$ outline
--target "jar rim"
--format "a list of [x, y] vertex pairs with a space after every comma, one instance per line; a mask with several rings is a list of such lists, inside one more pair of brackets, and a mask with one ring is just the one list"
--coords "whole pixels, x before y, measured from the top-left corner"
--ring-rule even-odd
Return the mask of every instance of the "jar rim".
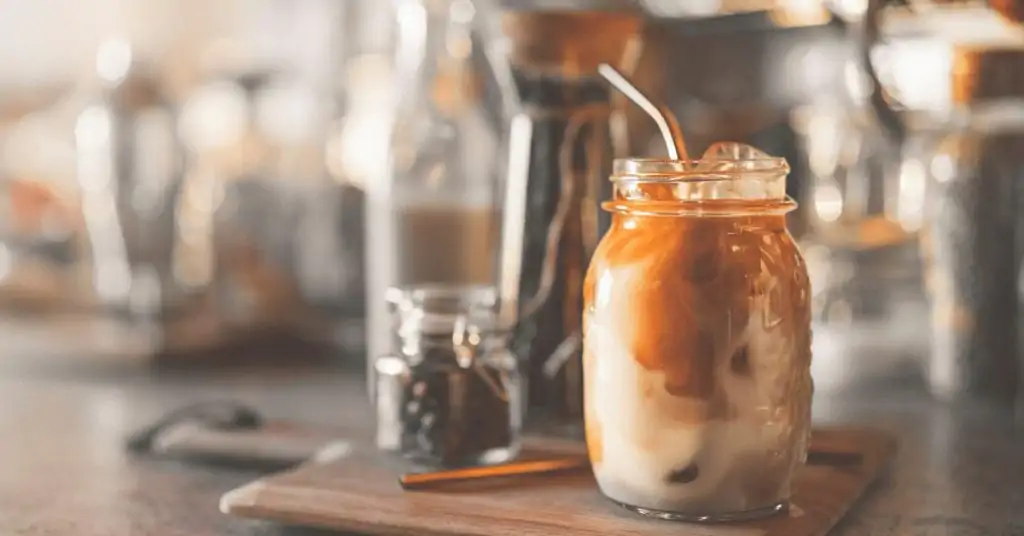
[[701, 182], [734, 180], [738, 178], [752, 179], [777, 177], [787, 175], [791, 168], [784, 157], [764, 156], [743, 159], [727, 158], [720, 158], [713, 160], [696, 159], [682, 160], [659, 158], [618, 158], [614, 160], [610, 181], [615, 182]]
[[494, 286], [479, 284], [421, 284], [390, 287], [386, 292], [385, 298], [393, 314], [397, 315], [400, 333], [405, 331], [437, 335], [442, 334], [450, 334], [462, 323], [469, 329], [485, 333], [508, 331], [500, 324], [497, 311], [498, 293]]
[[443, 303], [453, 305], [460, 304], [470, 308], [475, 307], [488, 308], [497, 306], [498, 291], [494, 286], [472, 284], [468, 285], [436, 283], [436, 284], [401, 285], [388, 288], [385, 294], [385, 299], [389, 304], [397, 306], [404, 303], [424, 305], [429, 302]]
[[747, 200], [741, 199], [683, 200], [659, 201], [639, 201], [615, 200], [602, 203], [602, 208], [608, 212], [638, 216], [711, 217], [731, 217], [757, 215], [783, 215], [797, 209], [797, 202], [788, 196], [776, 199]]

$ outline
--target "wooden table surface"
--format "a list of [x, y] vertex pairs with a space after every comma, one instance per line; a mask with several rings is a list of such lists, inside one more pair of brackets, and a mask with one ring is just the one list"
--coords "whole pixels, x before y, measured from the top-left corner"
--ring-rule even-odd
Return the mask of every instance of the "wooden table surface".
[[[107, 536], [231, 536], [235, 535], [296, 536], [323, 533], [231, 518], [218, 512], [220, 494], [257, 477], [256, 473], [196, 466], [172, 461], [133, 457], [121, 449], [125, 434], [178, 406], [203, 399], [234, 398], [254, 405], [272, 417], [299, 419], [323, 425], [359, 426], [364, 423], [366, 408], [362, 377], [321, 368], [302, 371], [220, 372], [213, 374], [156, 374], [139, 371], [77, 375], [46, 373], [0, 373], [0, 535]], [[819, 396], [815, 404], [816, 418], [822, 422], [868, 422], [897, 432], [902, 446], [890, 476], [882, 480], [835, 531], [836, 536], [916, 536], [1024, 536], [1024, 432], [1014, 429], [1010, 415], [974, 407], [950, 407], [933, 402], [917, 388], [874, 385], [841, 395]]]

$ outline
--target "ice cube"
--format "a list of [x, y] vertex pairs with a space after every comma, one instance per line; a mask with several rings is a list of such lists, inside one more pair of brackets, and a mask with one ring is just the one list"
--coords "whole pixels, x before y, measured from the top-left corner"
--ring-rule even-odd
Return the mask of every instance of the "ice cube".
[[739, 162], [762, 159], [771, 157], [767, 154], [752, 146], [736, 142], [715, 142], [702, 155], [696, 166], [696, 171], [706, 173], [725, 173], [737, 171], [741, 169]]
[[767, 193], [765, 184], [758, 180], [747, 180], [740, 172], [752, 170], [750, 162], [773, 158], [772, 156], [752, 146], [736, 142], [718, 142], [711, 145], [703, 154], [695, 169], [698, 173], [719, 174], [736, 174], [728, 182], [713, 182], [705, 186], [704, 198], [730, 198], [735, 197], [747, 199], [756, 199], [765, 197]]
[[703, 154], [701, 158], [702, 163], [709, 161], [737, 161], [756, 160], [773, 158], [772, 156], [752, 146], [746, 144], [735, 142], [716, 142], [709, 147]]

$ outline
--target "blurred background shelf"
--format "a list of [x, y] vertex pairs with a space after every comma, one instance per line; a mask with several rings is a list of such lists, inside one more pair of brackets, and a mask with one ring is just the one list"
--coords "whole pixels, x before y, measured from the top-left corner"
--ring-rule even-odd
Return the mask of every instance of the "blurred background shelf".
[[[815, 295], [815, 375], [820, 389], [840, 389], [863, 378], [919, 376], [950, 397], [961, 391], [987, 391], [973, 362], [1008, 377], [1023, 367], [986, 363], [993, 347], [1017, 347], [1021, 227], [1013, 209], [1020, 204], [1012, 179], [1022, 122], [1021, 9], [1014, 2], [920, 2], [888, 7], [881, 16], [878, 42], [866, 39], [868, 1], [850, 0], [440, 2], [348, 0], [185, 0], [0, 0], [0, 310], [8, 363], [56, 360], [74, 351], [74, 362], [161, 362], [165, 353], [207, 355], [239, 338], [284, 339], [333, 348], [334, 361], [358, 368], [366, 361], [367, 315], [381, 305], [371, 280], [386, 271], [365, 237], [380, 230], [375, 187], [391, 180], [389, 162], [439, 149], [412, 126], [392, 137], [392, 126], [424, 120], [395, 110], [415, 97], [449, 114], [461, 98], [484, 110], [466, 143], [481, 170], [495, 162], [493, 97], [502, 78], [482, 69], [481, 51], [508, 53], [531, 112], [605, 100], [586, 77], [597, 58], [571, 52], [583, 43], [595, 20], [618, 39], [606, 52], [620, 59], [643, 89], [678, 114], [694, 153], [716, 140], [745, 141], [789, 160], [789, 193], [801, 204], [789, 223], [807, 257]], [[481, 280], [489, 266], [479, 251], [497, 243], [479, 228], [491, 212], [410, 219], [414, 238], [396, 259], [406, 274], [427, 273], [428, 255], [459, 258], [463, 276]], [[607, 146], [633, 154], [660, 155], [658, 135], [637, 109], [611, 105], [624, 119], [607, 130]], [[421, 35], [409, 23], [425, 11], [454, 22], [437, 35], [440, 58], [403, 56]], [[464, 205], [474, 187], [498, 191], [500, 177], [446, 190], [427, 184], [424, 192]], [[963, 185], [983, 182], [1002, 194], [970, 204]], [[488, 13], [502, 21], [488, 30], [455, 31]], [[1005, 255], [988, 254], [1003, 230], [1015, 236]], [[975, 338], [958, 318], [998, 325]], [[958, 266], [946, 254], [949, 249], [967, 251], [975, 264]], [[558, 121], [542, 114], [553, 145], [562, 137]], [[542, 29], [553, 20], [563, 21], [556, 40]], [[573, 77], [573, 92], [545, 94]], [[956, 238], [950, 228], [973, 229], [970, 239]], [[963, 274], [980, 271], [994, 276], [975, 281]], [[543, 158], [555, 166], [555, 144]]]

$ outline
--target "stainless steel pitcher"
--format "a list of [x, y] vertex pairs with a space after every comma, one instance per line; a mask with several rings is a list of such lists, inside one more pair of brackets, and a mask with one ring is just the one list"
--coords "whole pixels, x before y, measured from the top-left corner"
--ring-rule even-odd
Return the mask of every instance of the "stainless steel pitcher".
[[[902, 9], [889, 0], [871, 0], [864, 22], [862, 56], [872, 83], [872, 105], [894, 143], [903, 144], [912, 139], [929, 149], [916, 154], [906, 153], [928, 176], [921, 246], [925, 261], [925, 283], [931, 303], [931, 351], [924, 365], [924, 375], [933, 394], [942, 398], [983, 397], [1007, 403], [1018, 389], [1021, 339], [1017, 328], [1022, 312], [1017, 295], [1024, 241], [1024, 29], [1020, 23], [1021, 10], [1003, 2], [947, 2], [924, 9], [916, 3]], [[948, 61], [947, 83], [928, 89], [946, 99], [926, 109], [894, 105], [894, 96], [883, 82], [886, 75], [869, 60], [884, 27], [891, 32], [909, 28], [934, 40], [936, 53]]]

